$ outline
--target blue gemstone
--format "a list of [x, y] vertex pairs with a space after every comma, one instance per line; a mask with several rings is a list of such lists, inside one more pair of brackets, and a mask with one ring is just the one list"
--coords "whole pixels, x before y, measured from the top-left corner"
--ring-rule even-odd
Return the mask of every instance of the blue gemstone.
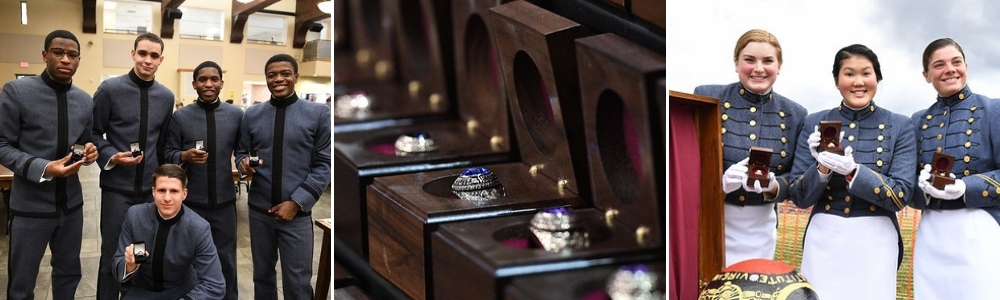
[[464, 176], [474, 176], [486, 174], [490, 173], [491, 172], [487, 169], [482, 167], [472, 167], [474, 168], [469, 168], [464, 171], [461, 175]]
[[544, 209], [544, 212], [547, 213], [559, 215], [572, 215], [573, 213], [572, 209], [568, 207], [551, 207], [553, 208], [548, 208]]
[[643, 264], [631, 264], [633, 265], [628, 265], [621, 267], [621, 270], [626, 271], [633, 273], [646, 273], [650, 272], [650, 271], [649, 267]]
[[429, 139], [430, 137], [429, 133], [421, 131], [414, 131], [412, 132], [406, 133], [406, 136], [413, 138], [422, 139]]

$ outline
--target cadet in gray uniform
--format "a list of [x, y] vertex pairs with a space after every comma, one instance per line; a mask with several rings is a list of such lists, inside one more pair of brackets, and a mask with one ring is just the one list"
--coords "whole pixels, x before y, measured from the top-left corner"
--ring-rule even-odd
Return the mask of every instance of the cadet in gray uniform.
[[195, 105], [189, 105], [175, 111], [170, 124], [166, 147], [167, 162], [182, 164], [190, 181], [188, 185], [190, 193], [184, 204], [207, 221], [211, 226], [213, 240], [217, 249], [226, 283], [226, 299], [238, 299], [238, 290], [236, 268], [236, 241], [237, 223], [235, 203], [236, 199], [236, 190], [232, 177], [232, 154], [238, 142], [240, 124], [243, 114], [242, 108], [220, 101], [219, 92], [223, 88], [222, 69], [216, 62], [206, 61], [197, 66], [194, 70], [192, 85], [199, 95]]
[[118, 282], [110, 272], [111, 258], [117, 249], [117, 241], [126, 212], [131, 205], [152, 202], [150, 177], [163, 160], [165, 134], [173, 109], [174, 96], [172, 91], [154, 80], [155, 73], [163, 59], [163, 42], [155, 34], [147, 33], [137, 37], [131, 52], [135, 66], [127, 75], [115, 77], [102, 82], [94, 95], [93, 124], [93, 140], [99, 151], [98, 165], [102, 167], [100, 182], [102, 202], [100, 227], [102, 240], [97, 289], [98, 299], [118, 299], [120, 290]]
[[[915, 184], [916, 141], [908, 117], [877, 106], [874, 100], [882, 74], [877, 55], [864, 45], [856, 44], [841, 48], [835, 55], [833, 75], [842, 97], [837, 107], [806, 116], [804, 128], [799, 135], [791, 187], [791, 199], [800, 208], [813, 207], [803, 242], [801, 272], [825, 299], [896, 299], [896, 273], [903, 256], [903, 246], [896, 214], [908, 204]], [[821, 121], [841, 121], [844, 134], [839, 142], [844, 149], [843, 155], [820, 148], [822, 136], [818, 129]]]
[[[775, 249], [777, 218], [775, 203], [785, 200], [788, 195], [788, 173], [792, 170], [796, 141], [807, 111], [801, 105], [776, 93], [772, 89], [782, 62], [781, 47], [776, 37], [764, 30], [752, 29], [743, 34], [737, 42], [734, 52], [734, 62], [740, 81], [729, 85], [707, 85], [697, 87], [693, 93], [720, 99], [723, 105], [721, 112], [724, 174], [722, 179], [725, 199], [726, 266], [751, 258], [773, 259]], [[769, 185], [756, 187], [758, 181], [747, 184], [747, 163], [750, 147], [771, 148]]]
[[[330, 163], [331, 151], [330, 110], [322, 104], [299, 99], [294, 90], [294, 86], [298, 79], [298, 68], [294, 58], [284, 53], [270, 57], [265, 66], [266, 82], [272, 96], [268, 102], [249, 107], [242, 121], [240, 143], [236, 155], [240, 171], [245, 174], [253, 174], [253, 181], [248, 195], [250, 236], [254, 273], [254, 299], [277, 299], [275, 265], [280, 252], [284, 299], [305, 299], [313, 297], [310, 279], [312, 272], [313, 242], [312, 208], [330, 183], [331, 174]], [[252, 166], [250, 154], [257, 152], [258, 166]]]
[[[78, 38], [68, 31], [56, 30], [46, 36], [42, 56], [47, 68], [40, 75], [7, 82], [0, 93], [0, 145], [0, 163], [14, 172], [10, 202], [11, 220], [6, 299], [32, 299], [40, 264], [48, 244], [51, 250], [51, 297], [57, 299], [72, 299], [82, 275], [80, 261], [83, 219], [83, 197], [81, 184], [77, 174], [83, 165], [88, 165], [97, 159], [96, 147], [90, 141], [92, 98], [85, 92], [71, 83], [81, 58]], [[83, 152], [74, 156], [74, 144], [84, 145]]]
[[[188, 191], [185, 187], [188, 181], [184, 169], [174, 164], [164, 164], [154, 171], [153, 203], [145, 203], [130, 207], [117, 243], [118, 247], [111, 266], [117, 281], [131, 281], [132, 285], [124, 295], [124, 299], [223, 299], [225, 292], [225, 284], [208, 223], [198, 215], [190, 212], [184, 204]], [[134, 245], [141, 242], [141, 248]]]

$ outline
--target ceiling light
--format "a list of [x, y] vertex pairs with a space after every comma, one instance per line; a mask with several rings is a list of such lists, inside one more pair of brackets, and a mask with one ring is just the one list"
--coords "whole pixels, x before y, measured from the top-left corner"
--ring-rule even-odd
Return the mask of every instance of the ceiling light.
[[236, 0], [237, 2], [245, 4], [248, 3], [255, 1], [253, 0]]
[[28, 21], [27, 12], [27, 6], [26, 1], [22, 1], [20, 2], [21, 24], [23, 25], [27, 25]]
[[320, 11], [327, 14], [332, 14], [332, 13], [334, 9], [334, 5], [333, 1], [331, 1], [327, 0], [327, 1], [320, 2], [317, 4], [319, 8]]

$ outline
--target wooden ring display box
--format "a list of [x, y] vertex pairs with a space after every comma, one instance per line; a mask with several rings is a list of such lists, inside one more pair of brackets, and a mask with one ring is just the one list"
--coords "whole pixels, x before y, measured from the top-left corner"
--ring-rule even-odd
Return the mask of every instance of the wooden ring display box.
[[[458, 99], [461, 112], [459, 119], [450, 119], [387, 127], [370, 128], [362, 131], [340, 131], [335, 129], [334, 136], [335, 149], [334, 166], [336, 193], [333, 194], [336, 236], [367, 259], [366, 198], [366, 188], [375, 177], [478, 165], [507, 162], [512, 160], [510, 136], [508, 126], [509, 116], [505, 97], [478, 98], [463, 97]], [[434, 151], [412, 155], [395, 155], [392, 150], [392, 143], [398, 136], [415, 131], [427, 132], [433, 138], [438, 149]], [[415, 5], [418, 1], [401, 1], [408, 7]], [[462, 37], [469, 36], [464, 34], [458, 39], [458, 43], [465, 43]], [[474, 72], [492, 72], [485, 68]], [[432, 1], [435, 8], [442, 1]], [[430, 1], [419, 1], [423, 5]], [[425, 10], [432, 5], [424, 5]], [[409, 109], [405, 105], [399, 109]], [[488, 77], [493, 75], [475, 75]], [[485, 66], [491, 63], [480, 63]]]
[[[611, 265], [598, 267], [532, 275], [516, 278], [506, 287], [503, 299], [512, 300], [568, 300], [591, 299], [612, 299], [606, 292], [609, 280], [623, 265]], [[646, 266], [657, 278], [657, 286], [653, 287], [657, 292], [666, 293], [666, 263], [663, 259], [658, 261], [641, 262], [637, 263]]]
[[824, 120], [819, 123], [820, 142], [819, 150], [832, 152], [837, 154], [844, 155], [844, 149], [840, 142], [842, 122], [837, 120]]
[[334, 80], [336, 84], [380, 81], [385, 82], [396, 76], [395, 67], [396, 63], [392, 53], [395, 46], [393, 39], [394, 32], [392, 26], [384, 26], [390, 18], [384, 8], [383, 0], [337, 0], [335, 10], [337, 17], [334, 21], [338, 25], [345, 26], [333, 26], [336, 33], [334, 55]]
[[931, 171], [931, 177], [929, 180], [934, 187], [943, 190], [946, 185], [953, 184], [955, 183], [955, 179], [950, 176], [954, 163], [955, 158], [953, 156], [939, 152], [935, 152], [932, 160]]
[[[374, 40], [369, 44], [361, 44], [362, 48], [355, 50], [355, 57], [346, 60], [357, 63], [352, 66], [362, 69], [374, 69], [376, 79], [345, 81], [338, 80], [338, 94], [352, 95], [359, 93], [366, 94], [370, 102], [368, 113], [362, 114], [339, 116], [335, 110], [334, 132], [359, 131], [388, 126], [397, 126], [453, 118], [454, 65], [453, 61], [451, 9], [447, 1], [419, 0], [385, 0], [371, 1], [365, 0], [352, 3], [360, 13], [379, 14], [383, 17], [359, 14], [351, 18], [367, 21], [351, 29], [354, 35], [374, 35], [379, 37], [367, 37]], [[348, 67], [346, 73], [358, 71]], [[366, 37], [352, 37], [359, 40], [366, 40]], [[379, 35], [388, 35], [388, 42], [385, 37]], [[391, 23], [382, 21], [387, 18]], [[393, 54], [396, 59], [393, 64]]]
[[[576, 64], [572, 52], [573, 40], [590, 33], [580, 25], [524, 2], [515, 2], [493, 8], [499, 14], [489, 18], [489, 6], [480, 7], [484, 19], [493, 21], [500, 60], [512, 114], [513, 127], [519, 137], [517, 143], [521, 161], [501, 164], [482, 165], [500, 178], [501, 187], [497, 189], [497, 198], [476, 200], [462, 199], [452, 191], [451, 184], [466, 168], [460, 168], [380, 177], [376, 178], [368, 189], [368, 235], [371, 267], [414, 299], [436, 299], [430, 280], [434, 271], [430, 263], [436, 251], [431, 245], [431, 234], [444, 223], [531, 213], [540, 208], [560, 206], [582, 208], [590, 206], [580, 195], [578, 182], [587, 180], [578, 176], [579, 169], [587, 166], [574, 165], [570, 135], [576, 133], [576, 141], [582, 141], [578, 85], [561, 78], [577, 79]], [[539, 26], [541, 18], [547, 26]]]
[[[433, 288], [435, 299], [500, 299], [508, 283], [516, 278], [536, 274], [642, 261], [665, 259], [663, 222], [665, 209], [664, 178], [657, 176], [664, 163], [662, 133], [653, 129], [662, 123], [654, 110], [657, 106], [653, 91], [657, 81], [665, 75], [664, 56], [609, 34], [576, 39], [574, 52], [578, 61], [585, 140], [593, 207], [577, 210], [572, 213], [589, 235], [587, 247], [552, 252], [536, 247], [516, 247], [512, 241], [528, 238], [534, 235], [530, 229], [531, 215], [501, 217], [442, 224], [432, 235]], [[513, 15], [530, 20], [547, 19], [519, 12]], [[493, 10], [501, 12], [502, 6]]]

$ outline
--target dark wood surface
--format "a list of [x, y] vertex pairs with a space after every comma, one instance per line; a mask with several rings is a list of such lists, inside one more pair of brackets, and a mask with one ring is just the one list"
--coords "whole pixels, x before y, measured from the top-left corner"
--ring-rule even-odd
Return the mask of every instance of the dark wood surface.
[[333, 299], [342, 300], [368, 300], [372, 298], [360, 288], [356, 286], [350, 286], [348, 287], [335, 289], [333, 295]]
[[631, 229], [620, 223], [607, 224], [603, 212], [595, 209], [581, 209], [574, 212], [575, 216], [583, 220], [591, 237], [588, 248], [550, 252], [540, 249], [525, 249], [506, 246], [498, 240], [508, 236], [518, 236], [531, 233], [528, 229], [532, 215], [512, 216], [443, 224], [433, 234], [432, 246], [434, 250], [433, 265], [434, 271], [433, 278], [435, 299], [499, 299], [507, 283], [513, 278], [534, 274], [592, 267], [611, 264], [660, 259], [665, 255], [661, 249], [636, 243]]
[[454, 66], [452, 30], [450, 15], [450, 5], [448, 1], [421, 0], [380, 0], [392, 21], [396, 48], [397, 68], [400, 82], [405, 89], [407, 96], [417, 102], [429, 102], [439, 107], [447, 109], [452, 106], [454, 85]]
[[652, 129], [658, 124], [653, 91], [657, 80], [665, 77], [665, 58], [661, 55], [610, 33], [577, 39], [577, 56], [580, 67], [581, 94], [587, 145], [589, 169], [594, 205], [604, 211], [617, 210], [622, 222], [633, 228], [647, 227], [646, 243], [662, 245], [665, 232], [660, 226], [665, 210], [662, 204], [666, 197], [658, 188], [667, 179], [657, 176], [656, 167], [666, 164], [663, 152], [657, 152], [656, 141], [659, 137]]
[[701, 179], [699, 227], [699, 277], [704, 282], [710, 282], [713, 276], [723, 270], [725, 257], [724, 252], [725, 246], [723, 204], [719, 199], [725, 198], [721, 186], [722, 166], [722, 151], [720, 109], [718, 99], [675, 91], [669, 91], [670, 104], [689, 105], [695, 113], [695, 121], [698, 133], [701, 156], [702, 175]]
[[323, 231], [323, 240], [317, 272], [317, 276], [316, 285], [314, 293], [315, 300], [328, 299], [331, 280], [330, 276], [331, 270], [331, 244], [332, 246], [331, 232], [332, 226], [330, 218], [318, 219], [314, 221], [315, 225]]
[[333, 276], [334, 276], [333, 280], [334, 285], [333, 288], [337, 289], [349, 286], [355, 284], [355, 277], [344, 267], [338, 262], [334, 262]]
[[388, 81], [395, 77], [397, 64], [392, 53], [395, 45], [392, 26], [383, 26], [384, 20], [390, 20], [383, 0], [346, 0], [345, 4], [347, 12], [345, 20], [348, 29], [343, 32], [346, 46], [340, 51], [335, 51], [334, 66], [335, 84], [356, 82]]
[[529, 165], [545, 166], [537, 169], [549, 177], [566, 179], [568, 189], [589, 200], [589, 192], [586, 180], [577, 180], [587, 177], [586, 156], [581, 117], [578, 78], [573, 40], [588, 35], [590, 31], [574, 22], [524, 1], [515, 1], [491, 9], [497, 52], [500, 58], [506, 90], [510, 100], [510, 109], [522, 160]]
[[509, 163], [484, 166], [500, 177], [504, 196], [490, 201], [465, 201], [452, 193], [450, 185], [466, 168], [462, 168], [380, 177], [376, 178], [368, 189], [368, 235], [371, 265], [376, 271], [416, 299], [433, 299], [433, 290], [427, 279], [434, 272], [429, 262], [434, 253], [430, 241], [432, 232], [441, 224], [458, 221], [530, 213], [540, 208], [560, 206], [584, 207], [590, 205], [574, 193], [560, 189], [557, 182], [538, 173], [531, 175], [528, 166], [521, 163]]

